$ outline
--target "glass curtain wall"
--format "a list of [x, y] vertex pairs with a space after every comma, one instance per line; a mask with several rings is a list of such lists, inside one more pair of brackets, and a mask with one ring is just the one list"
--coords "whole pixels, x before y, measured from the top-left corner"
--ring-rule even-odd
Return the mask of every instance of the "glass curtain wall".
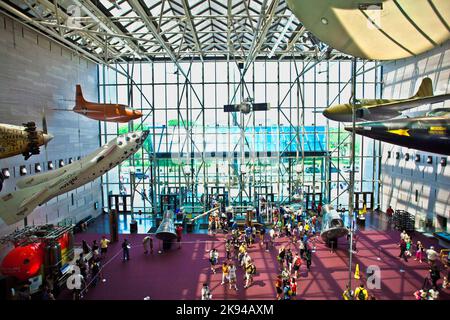
[[[238, 65], [232, 61], [197, 61], [180, 63], [188, 79], [170, 61], [140, 62], [99, 67], [99, 94], [101, 102], [126, 104], [144, 113], [143, 118], [127, 124], [101, 123], [101, 144], [131, 130], [151, 130], [143, 149], [103, 177], [104, 206], [109, 195], [126, 194], [132, 195], [134, 211], [159, 212], [164, 196], [177, 193], [176, 205], [201, 211], [207, 206], [208, 195], [217, 194], [227, 197], [227, 205], [257, 205], [261, 197], [278, 204], [286, 204], [298, 200], [298, 194], [305, 201], [310, 196], [309, 207], [313, 200], [347, 206], [349, 173], [350, 135], [339, 122], [329, 121], [321, 114], [328, 105], [349, 102], [351, 97], [351, 61], [318, 61], [284, 60], [257, 60], [248, 68], [242, 83]], [[357, 136], [355, 191], [372, 193], [376, 202], [379, 183], [378, 178], [379, 144], [370, 139]], [[361, 99], [379, 98], [381, 90], [381, 68], [374, 62], [357, 62], [358, 76], [356, 98]], [[271, 108], [266, 111], [255, 111], [244, 115], [238, 112], [224, 113], [224, 104], [237, 104], [246, 98], [252, 98], [255, 103], [268, 102]]]

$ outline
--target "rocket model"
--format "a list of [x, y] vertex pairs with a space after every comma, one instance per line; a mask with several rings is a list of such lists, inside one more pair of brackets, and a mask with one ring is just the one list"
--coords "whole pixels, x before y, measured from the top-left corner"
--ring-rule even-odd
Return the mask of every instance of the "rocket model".
[[0, 197], [0, 216], [6, 224], [10, 225], [20, 221], [27, 216], [38, 206], [61, 194], [68, 192], [96, 179], [119, 164], [139, 150], [149, 133], [147, 130], [140, 132], [134, 132], [122, 135], [112, 140], [86, 157], [66, 166], [56, 170], [24, 178], [17, 182], [17, 191], [6, 194]]

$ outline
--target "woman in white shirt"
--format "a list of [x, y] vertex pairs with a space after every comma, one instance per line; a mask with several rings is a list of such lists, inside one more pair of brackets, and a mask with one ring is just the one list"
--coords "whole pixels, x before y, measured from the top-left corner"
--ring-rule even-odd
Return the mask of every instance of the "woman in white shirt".
[[233, 285], [236, 291], [238, 290], [236, 283], [236, 268], [234, 264], [233, 263], [231, 264], [230, 265], [228, 270], [229, 274], [229, 276], [228, 274], [229, 279], [230, 288], [231, 290]]

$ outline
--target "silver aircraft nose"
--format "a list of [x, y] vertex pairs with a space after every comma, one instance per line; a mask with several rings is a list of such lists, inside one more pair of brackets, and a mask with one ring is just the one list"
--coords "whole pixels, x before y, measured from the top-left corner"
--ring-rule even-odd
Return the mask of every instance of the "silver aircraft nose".
[[43, 134], [44, 145], [48, 145], [46, 144], [54, 138], [55, 137], [51, 134], [46, 133], [48, 134]]

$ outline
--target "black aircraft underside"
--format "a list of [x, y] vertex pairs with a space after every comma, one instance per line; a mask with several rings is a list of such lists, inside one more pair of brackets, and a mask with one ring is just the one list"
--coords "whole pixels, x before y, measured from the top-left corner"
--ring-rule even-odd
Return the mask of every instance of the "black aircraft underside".
[[[418, 150], [446, 155], [450, 155], [450, 119], [443, 117], [433, 117], [423, 118], [399, 119], [383, 122], [375, 122], [359, 124], [355, 127], [355, 133], [378, 140], [389, 143]], [[352, 127], [346, 127], [346, 131], [352, 131]]]

